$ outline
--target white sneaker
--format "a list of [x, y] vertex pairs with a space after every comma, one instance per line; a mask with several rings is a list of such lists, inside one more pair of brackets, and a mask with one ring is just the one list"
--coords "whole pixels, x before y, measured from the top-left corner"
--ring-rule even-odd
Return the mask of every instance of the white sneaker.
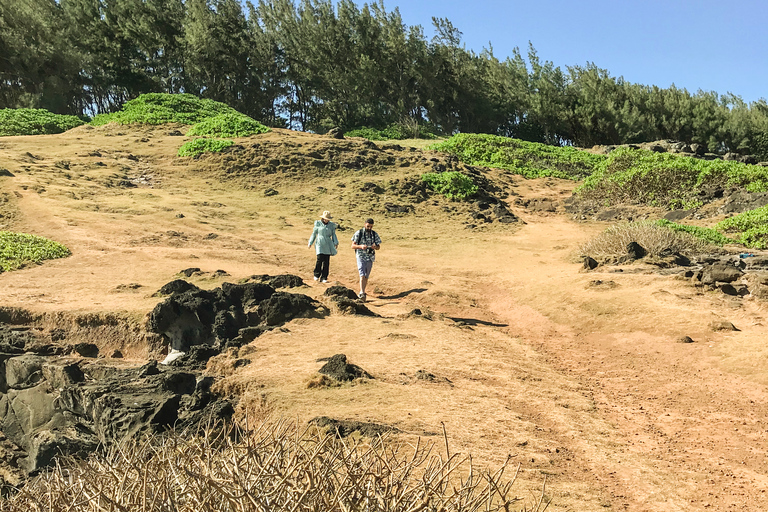
[[366, 294], [362, 292], [361, 291], [358, 295], [359, 299], [363, 302], [365, 302], [367, 297], [366, 298]]
[[329, 281], [326, 279], [324, 279], [320, 282], [324, 283], [328, 283]]
[[315, 276], [314, 279], [316, 281], [320, 280], [318, 279], [320, 278]]

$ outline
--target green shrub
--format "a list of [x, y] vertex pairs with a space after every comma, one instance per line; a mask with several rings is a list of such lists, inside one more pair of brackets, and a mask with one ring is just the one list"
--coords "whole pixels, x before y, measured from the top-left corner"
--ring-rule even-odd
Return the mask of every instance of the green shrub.
[[29, 109], [25, 108], [17, 109], [7, 109], [0, 109], [0, 136], [35, 135], [61, 133], [70, 129], [86, 123], [76, 116], [54, 114], [44, 109]]
[[661, 225], [656, 221], [623, 222], [612, 226], [580, 247], [580, 255], [589, 256], [599, 261], [609, 261], [618, 259], [627, 254], [627, 245], [631, 242], [636, 242], [646, 250], [649, 257], [658, 257], [667, 252], [673, 252], [683, 254], [699, 254], [713, 251], [713, 244], [688, 232], [673, 229], [667, 226]]
[[348, 137], [360, 137], [374, 141], [397, 140], [421, 138], [426, 139], [436, 139], [435, 134], [431, 132], [429, 127], [425, 125], [421, 125], [415, 122], [406, 122], [393, 124], [383, 129], [369, 128], [364, 126], [347, 131], [343, 134]]
[[669, 221], [665, 219], [659, 219], [656, 223], [660, 226], [676, 231], [687, 233], [706, 242], [719, 246], [735, 243], [736, 241], [723, 235], [722, 233], [713, 228], [709, 228], [680, 224]]
[[121, 111], [109, 114], [102, 114], [95, 116], [91, 124], [96, 125], [101, 125], [111, 122], [122, 124], [147, 124], [156, 125], [168, 123], [193, 124], [203, 121], [208, 118], [223, 114], [239, 114], [236, 110], [223, 103], [197, 97], [190, 94], [147, 93], [125, 103]]
[[4, 231], [0, 231], [0, 268], [4, 271], [11, 271], [30, 263], [39, 263], [44, 260], [65, 257], [71, 254], [67, 248], [56, 242], [34, 235]]
[[598, 164], [594, 173], [585, 180], [574, 192], [583, 199], [594, 201], [605, 206], [622, 203], [634, 203], [673, 208], [691, 208], [701, 205], [700, 192], [710, 188], [736, 186], [755, 192], [768, 190], [768, 169], [732, 161], [714, 160], [709, 161], [671, 154], [626, 148], [618, 148], [603, 161]]
[[736, 233], [736, 240], [740, 243], [751, 248], [763, 249], [768, 248], [768, 205], [742, 213], [730, 218], [724, 220], [718, 223], [715, 228], [728, 233]]
[[178, 156], [189, 156], [194, 157], [207, 152], [213, 153], [220, 152], [226, 148], [233, 145], [234, 141], [228, 139], [196, 138], [183, 144], [178, 151]]
[[185, 135], [190, 136], [213, 137], [242, 137], [269, 132], [271, 130], [260, 123], [249, 117], [239, 113], [224, 113], [204, 120], [194, 125]]
[[591, 174], [598, 163], [606, 159], [604, 155], [596, 155], [570, 147], [560, 147], [486, 134], [458, 134], [445, 141], [433, 145], [427, 148], [452, 154], [467, 164], [504, 169], [527, 178], [535, 178], [548, 176], [574, 180], [581, 179]]
[[421, 176], [422, 181], [426, 183], [429, 188], [445, 196], [450, 199], [462, 200], [470, 197], [477, 193], [478, 187], [474, 183], [472, 178], [459, 172], [453, 171], [452, 172], [434, 173], [426, 173]]

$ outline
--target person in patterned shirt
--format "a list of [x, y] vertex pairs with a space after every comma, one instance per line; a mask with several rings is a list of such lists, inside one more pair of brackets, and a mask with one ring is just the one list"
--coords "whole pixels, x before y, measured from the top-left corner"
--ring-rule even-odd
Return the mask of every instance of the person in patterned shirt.
[[355, 251], [360, 278], [360, 291], [358, 295], [361, 301], [366, 301], [366, 288], [372, 267], [375, 260], [375, 252], [380, 249], [381, 239], [377, 233], [372, 229], [374, 222], [373, 218], [368, 218], [365, 223], [363, 228], [355, 232], [352, 238], [352, 247]]

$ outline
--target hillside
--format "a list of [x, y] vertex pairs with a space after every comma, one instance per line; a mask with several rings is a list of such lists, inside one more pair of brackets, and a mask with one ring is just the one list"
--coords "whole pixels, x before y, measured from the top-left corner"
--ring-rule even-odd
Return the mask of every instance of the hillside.
[[[236, 415], [254, 420], [283, 418], [304, 423], [317, 416], [386, 424], [401, 430], [395, 438], [413, 442], [418, 435], [442, 445], [444, 424], [451, 452], [471, 453], [475, 464], [495, 468], [508, 458], [522, 469], [515, 487], [517, 495], [532, 503], [545, 484], [551, 510], [603, 511], [764, 510], [768, 508], [765, 418], [768, 414], [768, 350], [765, 346], [766, 303], [753, 296], [728, 296], [642, 262], [585, 271], [577, 247], [609, 226], [607, 222], [573, 218], [564, 208], [577, 183], [556, 178], [524, 179], [497, 169], [464, 166], [456, 158], [403, 145], [327, 137], [282, 129], [242, 139], [229, 151], [196, 159], [177, 157], [184, 127], [135, 128], [110, 124], [98, 127], [82, 126], [61, 134], [0, 138], [0, 205], [0, 229], [40, 235], [67, 246], [72, 256], [0, 274], [0, 318], [12, 324], [30, 322], [42, 332], [63, 331], [68, 342], [92, 341], [104, 355], [118, 349], [124, 357], [120, 364], [138, 366], [162, 357], [166, 347], [146, 331], [147, 316], [162, 299], [154, 294], [165, 284], [181, 277], [207, 290], [258, 275], [295, 274], [305, 281], [301, 291], [330, 309], [322, 318], [297, 318], [211, 360], [207, 369], [219, 394], [239, 396]], [[313, 281], [314, 251], [306, 249], [312, 222], [328, 209], [339, 223], [340, 253], [331, 259], [330, 282], [356, 290], [357, 274], [349, 239], [370, 215], [383, 242], [371, 275], [368, 308], [378, 316], [346, 315], [323, 295], [328, 286]], [[471, 173], [481, 185], [481, 201], [453, 202], [426, 190], [418, 177], [424, 172], [453, 169]], [[341, 353], [375, 378], [334, 387], [311, 386], [323, 359]], [[740, 330], [720, 330], [725, 321]], [[685, 335], [694, 343], [677, 343]]]

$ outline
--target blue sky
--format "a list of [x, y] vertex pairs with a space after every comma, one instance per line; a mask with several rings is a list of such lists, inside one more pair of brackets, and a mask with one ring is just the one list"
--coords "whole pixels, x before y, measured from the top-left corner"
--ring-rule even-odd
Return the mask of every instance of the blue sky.
[[[479, 52], [490, 43], [496, 56], [502, 60], [518, 46], [525, 57], [530, 40], [542, 61], [547, 60], [564, 70], [570, 65], [583, 65], [590, 62], [630, 82], [666, 88], [673, 84], [694, 94], [699, 89], [725, 94], [730, 91], [748, 102], [768, 97], [768, 2], [755, 0], [666, 0], [584, 0], [383, 0], [388, 13], [398, 8], [406, 25], [422, 25], [428, 40], [433, 36], [432, 17], [447, 18], [462, 34], [462, 41], [466, 48]], [[367, 2], [355, 0], [359, 6]]]

